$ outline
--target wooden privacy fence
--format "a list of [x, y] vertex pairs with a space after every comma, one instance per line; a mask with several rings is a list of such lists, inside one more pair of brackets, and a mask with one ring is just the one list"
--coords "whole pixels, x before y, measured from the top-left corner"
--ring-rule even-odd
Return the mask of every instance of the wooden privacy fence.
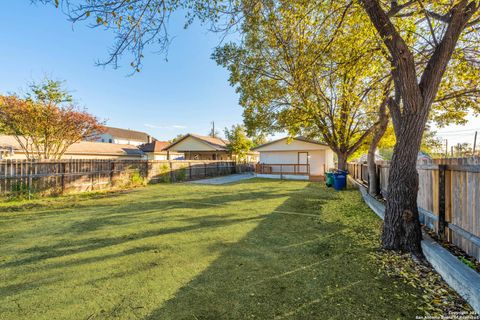
[[[441, 238], [447, 240], [459, 247], [469, 254], [480, 260], [480, 158], [462, 158], [423, 160], [416, 165], [419, 177], [419, 186], [417, 202], [420, 214], [421, 222], [436, 233]], [[348, 169], [351, 177], [367, 186], [369, 179], [366, 164], [348, 163]], [[389, 162], [381, 161], [376, 164], [376, 168], [379, 178], [379, 184], [383, 197], [387, 198]]]
[[150, 183], [184, 181], [229, 174], [253, 171], [253, 165], [249, 164], [236, 163], [232, 161], [186, 161], [180, 160], [174, 161], [131, 160], [71, 159], [73, 160], [38, 161], [26, 160], [0, 160], [0, 195], [35, 194], [57, 194], [69, 192], [78, 192], [107, 189], [117, 187], [124, 187], [145, 182]]

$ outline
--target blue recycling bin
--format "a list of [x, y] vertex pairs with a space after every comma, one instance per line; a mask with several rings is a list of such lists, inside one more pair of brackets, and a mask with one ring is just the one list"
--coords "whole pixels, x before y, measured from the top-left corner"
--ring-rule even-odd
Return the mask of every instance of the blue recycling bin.
[[346, 188], [346, 176], [347, 172], [343, 171], [339, 171], [334, 174], [333, 185], [334, 185], [334, 189], [338, 191], [342, 190]]

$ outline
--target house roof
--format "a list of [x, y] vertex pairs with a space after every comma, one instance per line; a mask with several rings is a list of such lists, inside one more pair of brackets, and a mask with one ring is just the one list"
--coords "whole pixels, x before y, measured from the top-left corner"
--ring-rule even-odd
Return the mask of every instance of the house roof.
[[[66, 150], [65, 155], [83, 154], [84, 155], [130, 155], [142, 156], [143, 152], [135, 146], [126, 144], [118, 144], [106, 143], [87, 141], [80, 141], [75, 143], [68, 147], [67, 152]], [[20, 145], [14, 136], [6, 135], [0, 135], [0, 148], [7, 148], [11, 147], [16, 152], [23, 151]]]
[[171, 144], [167, 141], [154, 141], [150, 143], [143, 144], [140, 146], [138, 147], [144, 152], [159, 152], [166, 151], [165, 149]]
[[205, 136], [194, 134], [188, 134], [183, 137], [169, 146], [164, 149], [166, 150], [170, 149], [174, 146], [185, 140], [190, 137], [199, 141], [213, 148], [217, 151], [228, 151], [228, 150], [227, 146], [229, 142], [225, 140], [219, 138], [215, 138], [210, 136]]
[[[295, 137], [291, 138], [291, 139], [304, 142], [320, 145], [329, 147], [328, 146], [328, 145], [324, 143], [311, 139], [306, 138], [302, 136], [297, 136], [299, 137]], [[285, 137], [283, 138], [271, 141], [253, 148], [251, 149], [254, 150], [270, 145], [280, 141], [288, 139], [288, 137]]]
[[135, 146], [126, 144], [118, 144], [95, 142], [81, 141], [71, 145], [67, 150], [65, 154], [97, 154], [102, 155], [106, 154], [131, 155], [135, 155], [142, 156], [143, 152]]
[[144, 132], [126, 129], [111, 127], [105, 126], [105, 134], [109, 134], [117, 138], [125, 139], [127, 140], [144, 141], [148, 142], [149, 140], [150, 135]]

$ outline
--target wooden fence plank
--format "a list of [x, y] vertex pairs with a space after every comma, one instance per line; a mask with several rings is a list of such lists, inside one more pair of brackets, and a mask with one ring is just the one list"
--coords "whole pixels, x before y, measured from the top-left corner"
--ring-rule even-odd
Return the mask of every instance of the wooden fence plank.
[[168, 169], [169, 181], [184, 180], [192, 180], [212, 176], [228, 174], [235, 172], [248, 172], [253, 171], [253, 165], [236, 163], [232, 161], [161, 160], [157, 161], [152, 160], [76, 159], [52, 161], [48, 160], [0, 160], [0, 195], [14, 195], [27, 191], [35, 191], [39, 193], [44, 193], [94, 190], [112, 188], [116, 186], [116, 181], [126, 178], [136, 172], [150, 182], [159, 182], [158, 174], [165, 165]]
[[446, 186], [445, 177], [445, 173], [446, 165], [439, 165], [438, 194], [438, 234], [441, 240], [445, 239], [446, 214], [445, 213], [445, 190]]
[[[424, 217], [426, 225], [435, 226], [434, 231], [447, 240], [461, 248], [469, 254], [480, 260], [480, 247], [475, 239], [480, 238], [480, 157], [465, 159], [460, 158], [454, 159], [436, 159], [429, 161], [432, 163], [418, 163], [417, 168], [419, 176], [418, 206]], [[382, 161], [377, 164], [381, 193], [386, 199], [388, 187], [389, 161]], [[369, 179], [363, 173], [362, 164], [349, 163], [348, 167], [351, 177], [365, 184]]]

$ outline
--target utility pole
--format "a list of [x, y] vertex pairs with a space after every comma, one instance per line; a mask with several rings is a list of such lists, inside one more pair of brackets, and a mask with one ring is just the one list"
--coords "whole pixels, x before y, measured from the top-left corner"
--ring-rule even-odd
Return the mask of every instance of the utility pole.
[[475, 156], [476, 147], [477, 135], [477, 131], [475, 131], [474, 139], [473, 148], [473, 156]]
[[212, 137], [215, 138], [215, 124], [213, 120], [212, 123]]
[[448, 139], [446, 139], [445, 154], [445, 158], [448, 158]]

